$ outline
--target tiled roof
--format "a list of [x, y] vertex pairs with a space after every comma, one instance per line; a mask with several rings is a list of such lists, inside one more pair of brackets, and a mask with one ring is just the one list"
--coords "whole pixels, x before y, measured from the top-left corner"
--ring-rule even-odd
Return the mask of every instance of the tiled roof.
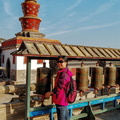
[[49, 57], [53, 58], [56, 57], [60, 55], [65, 55], [69, 57], [67, 58], [84, 59], [102, 59], [119, 60], [120, 58], [120, 49], [109, 48], [95, 47], [85, 46], [73, 45], [63, 44], [59, 43], [61, 44], [47, 43], [38, 42], [28, 41], [24, 41], [21, 45], [19, 49], [19, 50], [16, 51], [11, 54], [18, 55], [30, 56], [45, 57]]

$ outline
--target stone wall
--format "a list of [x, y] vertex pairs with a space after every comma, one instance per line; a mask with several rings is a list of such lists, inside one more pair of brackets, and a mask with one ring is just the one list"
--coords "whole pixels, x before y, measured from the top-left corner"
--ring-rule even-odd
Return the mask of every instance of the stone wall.
[[[24, 120], [25, 116], [25, 102], [9, 102], [11, 103], [0, 104], [0, 120]], [[38, 117], [31, 118], [31, 120], [49, 120], [49, 114], [45, 114], [47, 115], [36, 116]], [[39, 104], [40, 107], [41, 103], [37, 103], [32, 103], [31, 106], [37, 106], [38, 108], [38, 104]], [[49, 103], [47, 100], [46, 103], [43, 104], [48, 104]]]
[[12, 104], [8, 103], [6, 104], [1, 104], [0, 107], [0, 120], [24, 120], [25, 110], [25, 104], [23, 103], [10, 103]]
[[[17, 70], [16, 73], [16, 82], [24, 84], [25, 82], [26, 84], [26, 70]], [[36, 70], [31, 70], [31, 83], [36, 83], [37, 74]]]

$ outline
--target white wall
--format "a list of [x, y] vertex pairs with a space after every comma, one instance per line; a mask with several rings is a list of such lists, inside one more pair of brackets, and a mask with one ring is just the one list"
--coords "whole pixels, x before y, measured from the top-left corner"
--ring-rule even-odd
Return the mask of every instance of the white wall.
[[[24, 64], [24, 57], [22, 56], [17, 56], [17, 68], [15, 69], [20, 70], [25, 70], [26, 68], [26, 64]], [[42, 64], [37, 64], [37, 60], [32, 60], [31, 63], [31, 69], [35, 70], [36, 69], [39, 67], [42, 67], [44, 65]], [[49, 67], [49, 60], [45, 60], [46, 64], [46, 67]]]
[[[24, 56], [16, 56], [16, 64], [13, 64], [13, 56], [10, 54], [16, 50], [17, 49], [8, 49], [6, 50], [2, 50], [2, 54], [0, 55], [4, 55], [4, 63], [5, 64], [1, 63], [2, 67], [6, 67], [6, 63], [8, 58], [10, 59], [10, 65], [11, 69], [21, 70], [25, 70], [26, 68], [26, 64], [24, 64]], [[36, 69], [39, 67], [42, 67], [44, 65], [42, 64], [37, 64], [37, 60], [32, 60], [31, 65], [31, 69], [35, 70]], [[49, 67], [49, 60], [45, 60], [46, 64], [46, 67]]]
[[[6, 67], [6, 63], [8, 58], [10, 59], [10, 65], [11, 69], [15, 69], [16, 65], [12, 63], [13, 61], [13, 56], [11, 54], [12, 52], [16, 50], [17, 49], [9, 49], [7, 50], [2, 50], [1, 56], [4, 55], [4, 63], [1, 63], [2, 68], [3, 67]], [[2, 57], [1, 58], [2, 60]]]

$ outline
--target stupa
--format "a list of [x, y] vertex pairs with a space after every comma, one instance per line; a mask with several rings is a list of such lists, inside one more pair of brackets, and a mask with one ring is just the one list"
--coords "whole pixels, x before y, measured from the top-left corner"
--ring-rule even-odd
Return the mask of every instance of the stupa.
[[45, 34], [39, 32], [40, 21], [41, 23], [42, 19], [38, 18], [38, 14], [40, 6], [40, 4], [38, 4], [36, 0], [24, 0], [26, 1], [21, 4], [22, 5], [22, 9], [24, 16], [19, 18], [19, 19], [21, 23], [22, 29], [23, 30], [15, 35], [18, 36], [29, 37], [36, 38], [44, 38], [45, 36]]

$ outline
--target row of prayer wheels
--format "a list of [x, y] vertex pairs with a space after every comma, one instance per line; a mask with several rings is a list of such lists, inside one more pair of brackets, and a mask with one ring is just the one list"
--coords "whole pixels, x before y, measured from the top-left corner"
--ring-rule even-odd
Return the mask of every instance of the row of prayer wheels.
[[103, 73], [103, 67], [98, 66], [94, 67], [91, 67], [91, 83], [89, 86], [89, 68], [84, 66], [83, 67], [77, 68], [76, 69], [76, 76], [77, 88], [78, 90], [83, 92], [87, 91], [89, 87], [92, 88], [97, 89], [95, 90], [99, 90], [106, 86], [106, 87], [110, 88], [113, 87], [117, 87], [115, 86], [120, 85], [120, 67], [116, 67], [112, 66], [105, 67], [105, 68]]
[[[82, 92], [84, 92], [88, 90], [89, 88], [93, 88], [97, 91], [103, 88], [104, 87], [110, 88], [112, 87], [116, 87], [116, 85], [120, 85], [120, 67], [116, 67], [109, 65], [111, 66], [108, 66], [103, 69], [103, 67], [98, 66], [98, 65], [94, 67], [86, 67], [82, 65], [81, 66], [80, 68], [76, 68], [76, 74], [77, 90], [78, 90]], [[46, 67], [45, 64], [46, 63], [43, 63], [43, 67], [38, 68], [37, 71], [37, 86], [36, 93], [40, 94], [44, 94], [43, 95], [47, 92], [50, 91], [52, 82], [51, 81], [51, 69]], [[89, 79], [91, 77], [91, 82], [89, 85]], [[90, 70], [90, 74], [89, 72]]]

